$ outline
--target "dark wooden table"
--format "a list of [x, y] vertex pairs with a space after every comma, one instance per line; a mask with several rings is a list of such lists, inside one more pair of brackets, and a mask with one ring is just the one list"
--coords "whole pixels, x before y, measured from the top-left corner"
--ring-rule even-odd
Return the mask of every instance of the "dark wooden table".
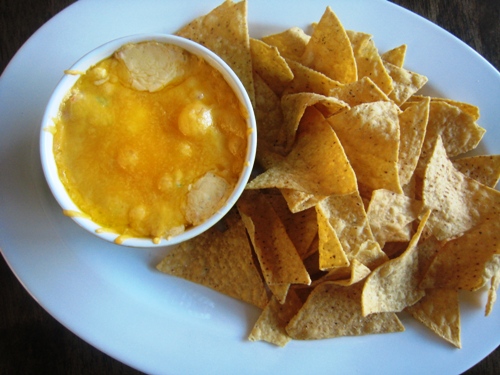
[[[141, 373], [111, 358], [80, 339], [55, 320], [36, 303], [27, 293], [5, 263], [4, 259], [0, 256], [0, 375], [11, 374], [139, 374]], [[419, 14], [432, 21], [454, 34], [481, 54], [498, 69], [500, 69], [500, 0], [394, 0], [392, 1]], [[2, 72], [9, 61], [25, 41], [44, 23], [57, 13], [75, 1], [72, 0], [0, 0], [0, 31], [1, 39], [0, 72]], [[500, 374], [500, 347], [464, 374], [470, 375], [486, 375]]]

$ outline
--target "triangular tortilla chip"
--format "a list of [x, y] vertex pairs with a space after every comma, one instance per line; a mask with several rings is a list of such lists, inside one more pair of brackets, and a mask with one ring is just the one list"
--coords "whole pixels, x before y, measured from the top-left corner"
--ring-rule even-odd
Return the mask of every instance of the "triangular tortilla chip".
[[418, 168], [424, 168], [430, 153], [433, 148], [437, 138], [441, 137], [444, 146], [449, 157], [453, 157], [474, 149], [478, 144], [484, 135], [485, 129], [481, 127], [477, 124], [472, 116], [458, 107], [447, 103], [443, 101], [432, 101], [431, 99], [429, 117], [425, 139], [423, 144]]
[[398, 67], [402, 68], [404, 65], [405, 58], [407, 49], [407, 44], [403, 44], [399, 46], [385, 52], [381, 55], [382, 60]]
[[281, 192], [276, 190], [269, 192], [266, 196], [268, 200], [282, 221], [289, 236], [302, 259], [308, 251], [310, 246], [317, 234], [318, 230], [318, 226], [316, 218], [316, 213], [313, 207], [298, 213], [291, 212], [286, 201]]
[[434, 257], [421, 283], [421, 288], [443, 288], [462, 289], [472, 291], [478, 290], [485, 285], [500, 268], [500, 243], [498, 240], [498, 234], [500, 231], [500, 222], [497, 215], [487, 218], [480, 224], [463, 234], [463, 235], [444, 244]]
[[352, 45], [354, 55], [356, 62], [358, 80], [364, 77], [369, 77], [386, 95], [393, 91], [392, 77], [388, 73], [379, 54], [371, 35], [366, 33], [348, 30], [346, 32]]
[[390, 100], [386, 94], [368, 77], [362, 77], [360, 80], [330, 89], [328, 95], [343, 101], [352, 107], [365, 103], [368, 103], [382, 101], [388, 101]]
[[445, 240], [463, 233], [489, 217], [497, 221], [500, 213], [500, 192], [481, 184], [457, 171], [453, 166], [447, 155], [440, 137], [439, 136], [424, 174], [423, 187], [423, 200], [425, 205], [433, 209], [433, 213], [429, 221], [429, 228], [438, 240]]
[[400, 132], [398, 115], [400, 110], [394, 103], [378, 102], [362, 104], [328, 118], [328, 121], [336, 133], [342, 144], [349, 160], [355, 172], [359, 183], [372, 190], [385, 189], [398, 193], [402, 192], [399, 180], [399, 174], [398, 161]]
[[299, 61], [304, 52], [306, 46], [310, 39], [310, 36], [305, 33], [300, 27], [293, 27], [280, 33], [265, 36], [260, 39], [266, 43], [276, 47], [284, 58]]
[[331, 282], [326, 282], [317, 286], [311, 293], [303, 306], [286, 327], [286, 331], [292, 338], [304, 340], [309, 339], [320, 339], [344, 336], [353, 336], [378, 333], [401, 332], [405, 329], [395, 313], [389, 313], [372, 314], [364, 318], [361, 313], [361, 298], [362, 282], [345, 287], [336, 285]]
[[286, 149], [289, 151], [293, 145], [295, 140], [297, 130], [301, 119], [307, 107], [313, 106], [321, 112], [325, 118], [335, 114], [343, 109], [349, 108], [347, 104], [333, 97], [327, 97], [319, 94], [303, 92], [305, 93], [301, 93], [291, 94], [282, 96], [281, 101], [281, 105], [284, 116], [284, 122], [283, 126], [286, 134]]
[[[349, 260], [355, 259], [372, 269], [376, 267], [387, 260], [387, 258], [376, 241], [371, 231], [361, 197], [357, 192], [345, 195], [333, 195], [319, 202], [317, 209], [328, 221], [329, 227], [325, 226], [325, 230], [329, 228], [334, 231], [341, 245], [344, 252]], [[320, 238], [320, 247], [321, 245], [321, 236]], [[332, 236], [326, 238], [333, 238]]]
[[439, 336], [452, 344], [458, 348], [461, 348], [460, 327], [460, 313], [458, 291], [451, 289], [428, 289], [425, 296], [419, 301], [415, 305], [407, 307], [405, 311], [409, 312], [415, 319], [419, 321]]
[[493, 307], [497, 299], [497, 291], [500, 285], [500, 267], [492, 277], [490, 283], [490, 287], [488, 291], [488, 295], [487, 302], [485, 308], [485, 316], [486, 316], [490, 315], [493, 309]]
[[417, 218], [422, 209], [422, 202], [410, 198], [402, 194], [398, 194], [384, 189], [374, 190], [367, 211], [367, 216], [372, 231], [375, 238], [383, 249], [386, 242], [400, 242], [409, 241], [411, 236], [411, 223]]
[[425, 295], [424, 290], [419, 288], [419, 267], [417, 245], [424, 227], [431, 212], [427, 211], [420, 223], [417, 231], [411, 240], [406, 251], [402, 255], [397, 258], [392, 259], [375, 269], [367, 278], [363, 289], [362, 298], [362, 309], [364, 317], [373, 313], [388, 312], [400, 312], [406, 307], [414, 304]]
[[309, 284], [311, 281], [309, 276], [295, 247], [289, 237], [283, 224], [263, 193], [258, 191], [246, 190], [238, 201], [237, 206], [250, 238], [261, 267], [263, 274], [267, 284]]
[[333, 194], [348, 194], [357, 190], [356, 177], [336, 136], [320, 112], [313, 107], [309, 107], [303, 115], [296, 141], [292, 150], [284, 159], [261, 174], [247, 184], [247, 189], [262, 189], [269, 188], [290, 189], [314, 195], [325, 196]]
[[410, 180], [418, 164], [422, 147], [425, 137], [429, 114], [430, 98], [426, 97], [425, 99], [407, 106], [399, 116], [400, 134], [400, 144], [398, 166], [399, 164], [399, 176], [401, 185], [406, 185]]
[[345, 30], [343, 26], [331, 8], [327, 7], [321, 19], [314, 29], [310, 39], [301, 58], [301, 63], [328, 76], [328, 77], [341, 83], [349, 83], [357, 80], [356, 62], [354, 58], [352, 47]]
[[294, 75], [294, 77], [282, 94], [291, 94], [303, 92], [310, 92], [322, 95], [329, 96], [331, 90], [338, 88], [345, 86], [344, 85], [328, 77], [322, 73], [307, 67], [298, 62], [286, 58], [287, 62]]
[[393, 80], [393, 91], [388, 95], [396, 104], [400, 105], [404, 103], [413, 95], [417, 92], [428, 82], [428, 78], [422, 75], [397, 66], [387, 62], [383, 63]]
[[318, 229], [319, 247], [318, 251], [319, 257], [319, 270], [326, 270], [338, 267], [346, 267], [349, 265], [349, 261], [335, 230], [329, 222], [329, 213], [324, 211], [321, 204], [316, 205]]
[[222, 4], [217, 7], [207, 14], [197, 18], [176, 32], [176, 35], [192, 40], [203, 45], [215, 53], [220, 57], [232, 68], [243, 84], [253, 104], [255, 101], [253, 78], [253, 73], [247, 19], [247, 1], [245, 0], [235, 3], [230, 0], [225, 0]]
[[293, 316], [295, 315], [302, 305], [302, 302], [294, 291], [290, 291], [287, 296], [286, 300], [282, 305], [274, 297], [271, 300], [262, 312], [249, 335], [249, 341], [256, 341], [261, 340], [283, 347], [292, 339], [287, 333], [285, 328]]
[[467, 157], [453, 160], [453, 164], [456, 169], [465, 175], [483, 184], [492, 188], [495, 188], [500, 178], [500, 154], [495, 155], [484, 155]]
[[265, 151], [276, 151], [280, 152], [284, 150], [285, 142], [285, 132], [283, 126], [283, 115], [281, 109], [280, 99], [263, 80], [258, 74], [254, 74], [255, 96], [255, 104], [254, 109], [257, 126], [257, 135], [258, 139], [257, 148], [257, 162], [262, 163]]
[[252, 252], [244, 226], [237, 212], [233, 209], [223, 220], [227, 228], [223, 232], [216, 226], [210, 229], [191, 240], [182, 243], [170, 251], [162, 261], [157, 265], [157, 269], [161, 272], [183, 278], [208, 287], [233, 297], [263, 308], [267, 305], [268, 299], [265, 287], [259, 272], [254, 264]]
[[277, 48], [269, 45], [262, 41], [250, 37], [250, 45], [253, 69], [269, 86], [276, 94], [281, 95], [281, 94], [286, 86], [293, 78], [293, 74], [285, 60], [280, 54]]

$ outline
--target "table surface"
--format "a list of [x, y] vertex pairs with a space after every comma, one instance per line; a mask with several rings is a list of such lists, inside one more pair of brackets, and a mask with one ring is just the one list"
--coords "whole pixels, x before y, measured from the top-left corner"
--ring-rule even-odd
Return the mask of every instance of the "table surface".
[[[4, 259], [0, 258], [0, 374], [38, 374], [42, 373], [59, 374], [120, 374], [137, 375], [141, 373], [117, 361], [83, 341], [60, 324], [38, 305], [25, 290], [8, 267]], [[393, 0], [393, 2], [413, 11], [432, 21], [452, 33], [473, 48], [500, 70], [500, 0]], [[75, 1], [73, 0], [0, 0], [0, 73], [22, 45], [36, 30], [57, 13]], [[500, 347], [464, 374], [470, 375], [500, 374]]]

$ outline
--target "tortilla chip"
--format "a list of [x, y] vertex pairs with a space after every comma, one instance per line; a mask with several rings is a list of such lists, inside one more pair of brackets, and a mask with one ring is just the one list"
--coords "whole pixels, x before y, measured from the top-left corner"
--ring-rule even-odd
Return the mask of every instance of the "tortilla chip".
[[329, 222], [329, 212], [325, 212], [321, 204], [316, 205], [317, 215], [318, 230], [319, 246], [318, 252], [319, 256], [319, 270], [326, 270], [337, 267], [346, 267], [349, 265], [349, 261], [335, 230]]
[[266, 194], [268, 200], [280, 218], [285, 227], [287, 233], [294, 244], [300, 257], [303, 259], [306, 254], [309, 250], [310, 246], [317, 234], [318, 230], [316, 215], [314, 208], [307, 209], [298, 213], [292, 213], [289, 209], [288, 205], [280, 191], [273, 191]]
[[357, 68], [357, 72], [358, 80], [364, 77], [369, 77], [386, 95], [393, 91], [392, 77], [388, 73], [379, 54], [371, 35], [366, 33], [348, 30], [346, 32], [352, 46]]
[[310, 284], [311, 280], [294, 245], [290, 239], [283, 224], [267, 199], [262, 193], [258, 191], [246, 190], [238, 201], [237, 206], [248, 233], [261, 267], [265, 280], [268, 285], [273, 284]]
[[314, 29], [310, 39], [301, 58], [301, 63], [328, 76], [328, 77], [341, 83], [349, 83], [357, 80], [357, 76], [356, 63], [350, 41], [343, 26], [330, 7], [327, 7], [321, 19]]
[[[362, 200], [357, 192], [347, 195], [333, 195], [320, 202], [317, 206], [317, 211], [328, 220], [329, 226], [323, 226], [324, 230], [330, 229], [335, 233], [326, 238], [332, 239], [335, 235], [338, 239], [349, 261], [355, 259], [372, 269], [376, 267], [387, 260], [387, 258], [373, 236], [368, 221]], [[320, 235], [320, 250], [322, 240]]]
[[389, 101], [388, 96], [368, 77], [362, 77], [361, 79], [355, 82], [336, 87], [330, 89], [328, 95], [343, 101], [352, 107], [365, 103], [369, 103], [381, 101]]
[[398, 114], [400, 109], [391, 102], [376, 102], [359, 105], [328, 118], [328, 121], [336, 133], [355, 172], [359, 183], [372, 190], [385, 189], [398, 193], [402, 192], [399, 180], [398, 158], [399, 150], [399, 139], [400, 135]]
[[427, 125], [429, 117], [430, 99], [427, 97], [419, 102], [413, 103], [405, 108], [404, 112], [399, 115], [400, 135], [400, 144], [398, 165], [399, 167], [399, 176], [401, 185], [405, 185], [409, 183], [418, 164], [422, 147], [425, 137]]
[[480, 224], [471, 229], [459, 237], [445, 243], [435, 256], [432, 261], [421, 283], [421, 288], [439, 288], [462, 289], [472, 291], [478, 290], [485, 285], [500, 268], [500, 243], [498, 240], [498, 234], [500, 231], [500, 222], [497, 214], [487, 218]]
[[449, 342], [458, 348], [461, 348], [460, 321], [460, 313], [458, 291], [451, 289], [428, 289], [424, 297], [414, 305], [406, 308], [406, 311], [440, 337]]
[[412, 305], [422, 298], [425, 294], [424, 290], [419, 288], [419, 267], [417, 245], [424, 227], [431, 212], [427, 211], [420, 223], [416, 233], [412, 238], [407, 249], [402, 255], [397, 258], [392, 259], [378, 267], [368, 276], [364, 285], [362, 296], [362, 305], [363, 317], [373, 313], [388, 312], [399, 312], [408, 306]]
[[490, 287], [488, 291], [488, 296], [486, 305], [485, 310], [485, 316], [489, 316], [491, 313], [493, 309], [493, 307], [497, 299], [497, 291], [500, 285], [500, 267], [492, 277], [490, 283]]
[[366, 317], [362, 316], [360, 297], [363, 284], [359, 283], [347, 287], [335, 285], [331, 282], [326, 282], [317, 286], [311, 293], [303, 306], [286, 327], [286, 331], [292, 338], [301, 340], [330, 338], [344, 336], [354, 336], [379, 333], [401, 332], [405, 329], [395, 313], [389, 313], [372, 314]]
[[410, 240], [412, 228], [411, 223], [417, 218], [422, 209], [422, 202], [410, 198], [402, 194], [397, 194], [388, 190], [380, 189], [373, 192], [367, 211], [367, 216], [373, 235], [383, 249], [386, 242], [402, 242]]
[[399, 46], [385, 52], [381, 55], [382, 60], [393, 65], [398, 67], [401, 68], [404, 66], [405, 56], [406, 58], [407, 44], [403, 44]]
[[[329, 281], [337, 285], [345, 286], [349, 286], [357, 283], [363, 280], [371, 273], [370, 269], [356, 259], [353, 259], [348, 267], [336, 268], [331, 270], [325, 275], [319, 279], [317, 283]], [[314, 285], [315, 281], [311, 284]]]
[[293, 316], [295, 315], [302, 305], [302, 302], [294, 291], [290, 291], [286, 299], [285, 303], [281, 304], [274, 297], [271, 300], [262, 312], [254, 326], [248, 338], [251, 341], [257, 341], [261, 340], [283, 347], [292, 339], [288, 335], [285, 328]]
[[335, 134], [319, 111], [310, 106], [303, 115], [296, 141], [292, 150], [281, 162], [265, 171], [247, 184], [247, 189], [264, 189], [269, 188], [290, 189], [314, 195], [325, 196], [333, 194], [347, 194], [357, 190], [356, 177]]
[[483, 184], [492, 188], [495, 188], [500, 178], [500, 155], [482, 155], [478, 156], [474, 156], [453, 160], [453, 166], [459, 171], [468, 177], [473, 179]]
[[289, 151], [293, 145], [295, 140], [297, 130], [301, 119], [307, 107], [313, 106], [321, 112], [325, 118], [335, 114], [343, 109], [348, 108], [347, 104], [335, 98], [312, 93], [298, 93], [294, 94], [284, 95], [281, 99], [281, 105], [284, 116], [284, 122], [283, 126], [286, 133], [286, 149]]
[[433, 213], [429, 221], [429, 228], [438, 240], [445, 240], [459, 235], [472, 228], [489, 217], [498, 221], [498, 216], [500, 212], [500, 192], [481, 184], [457, 171], [447, 156], [440, 136], [437, 141], [424, 174], [423, 187], [423, 200], [425, 205], [433, 209]]
[[300, 27], [293, 27], [280, 33], [265, 36], [260, 39], [266, 43], [277, 48], [283, 58], [299, 61], [305, 50], [306, 46], [310, 39], [310, 36], [305, 33]]
[[281, 94], [286, 86], [293, 78], [293, 74], [285, 60], [280, 54], [277, 48], [269, 45], [260, 40], [250, 38], [250, 48], [251, 52], [253, 69], [268, 85], [276, 94], [281, 95]]
[[442, 137], [442, 141], [447, 153], [450, 158], [474, 149], [478, 144], [485, 133], [485, 129], [481, 127], [475, 122], [474, 117], [463, 111], [458, 107], [449, 104], [443, 101], [432, 101], [431, 99], [429, 117], [424, 143], [422, 147], [421, 158], [419, 162], [419, 168], [423, 168], [428, 160], [428, 157], [438, 137]]
[[283, 115], [281, 109], [280, 99], [263, 80], [257, 73], [254, 77], [255, 93], [255, 104], [254, 109], [257, 126], [257, 135], [258, 139], [257, 148], [257, 161], [262, 164], [263, 152], [267, 150], [277, 151], [284, 150], [285, 142], [285, 133], [283, 125]]
[[341, 87], [343, 87], [343, 85], [337, 81], [333, 80], [322, 73], [307, 67], [298, 62], [286, 58], [287, 62], [294, 75], [294, 77], [282, 94], [291, 94], [303, 92], [311, 92], [326, 96], [329, 96], [330, 90]]
[[427, 82], [428, 78], [422, 75], [392, 64], [388, 62], [384, 62], [385, 67], [393, 80], [393, 91], [388, 95], [396, 104], [400, 105], [404, 103], [413, 95], [421, 89]]
[[176, 32], [176, 35], [192, 40], [203, 45], [215, 53], [220, 57], [232, 68], [243, 84], [247, 91], [251, 101], [255, 103], [252, 62], [248, 30], [247, 17], [247, 1], [245, 0], [235, 3], [230, 0], [225, 0], [222, 4], [217, 7], [207, 14], [197, 18]]
[[264, 308], [268, 301], [266, 289], [259, 272], [254, 263], [252, 252], [243, 223], [237, 212], [233, 209], [223, 220], [227, 227], [222, 233], [217, 226], [210, 229], [198, 236], [173, 248], [157, 266], [158, 270], [164, 273], [179, 277], [208, 287], [225, 294], [260, 307]]

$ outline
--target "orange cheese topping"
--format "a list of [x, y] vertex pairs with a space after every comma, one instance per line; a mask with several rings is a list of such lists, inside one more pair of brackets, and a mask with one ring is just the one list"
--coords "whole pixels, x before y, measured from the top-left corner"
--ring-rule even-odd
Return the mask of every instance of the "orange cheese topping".
[[[157, 238], [174, 235], [207, 218], [223, 204], [237, 182], [244, 167], [247, 148], [247, 115], [235, 94], [220, 73], [203, 60], [182, 50], [182, 66], [164, 86], [151, 91], [138, 89], [124, 60], [117, 54], [97, 64], [80, 77], [61, 106], [59, 117], [55, 120], [54, 151], [61, 179], [69, 194], [77, 206], [103, 228], [127, 236]], [[218, 191], [197, 191], [194, 186], [219, 186]]]

